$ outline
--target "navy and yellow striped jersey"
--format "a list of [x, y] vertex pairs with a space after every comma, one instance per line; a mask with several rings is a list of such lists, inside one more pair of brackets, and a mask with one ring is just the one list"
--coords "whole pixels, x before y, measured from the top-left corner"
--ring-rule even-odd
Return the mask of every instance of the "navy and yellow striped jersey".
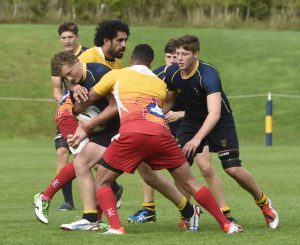
[[216, 127], [225, 123], [234, 126], [232, 111], [227, 98], [222, 88], [220, 77], [218, 72], [215, 67], [210, 64], [206, 63], [202, 61], [198, 61], [193, 71], [187, 76], [183, 78], [180, 70], [178, 64], [171, 65], [166, 71], [165, 80], [167, 87], [169, 91], [176, 91], [178, 96], [182, 98], [185, 104], [185, 119], [193, 121], [198, 122], [202, 124], [206, 118], [208, 114], [207, 105], [207, 96], [214, 93], [220, 92], [222, 100], [221, 111], [221, 116], [219, 121]]
[[84, 52], [90, 48], [84, 47], [81, 45], [79, 45], [79, 46], [75, 52], [74, 51], [74, 55], [78, 57]]
[[[174, 105], [172, 109], [172, 111], [185, 111], [184, 103], [183, 99], [179, 96], [178, 95], [175, 101]], [[162, 66], [161, 66], [153, 71], [153, 73], [157, 75], [160, 79], [164, 80], [165, 78], [166, 71], [167, 67], [168, 66], [164, 65]]]
[[[82, 63], [83, 67], [83, 77], [79, 84], [89, 90], [95, 86], [101, 79], [103, 76], [111, 70], [110, 68], [103, 64], [97, 63]], [[101, 100], [96, 101], [93, 105], [97, 106], [102, 112], [108, 104], [107, 100], [104, 98], [99, 99]], [[111, 126], [118, 125], [119, 125], [119, 117], [116, 116], [116, 117], [110, 120], [107, 125]], [[75, 100], [73, 97], [73, 92], [71, 92], [71, 98], [74, 104]]]

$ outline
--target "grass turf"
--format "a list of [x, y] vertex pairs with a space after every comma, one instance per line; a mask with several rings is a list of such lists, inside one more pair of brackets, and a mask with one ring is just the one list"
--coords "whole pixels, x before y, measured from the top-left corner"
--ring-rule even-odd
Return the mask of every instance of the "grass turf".
[[[226, 194], [227, 200], [231, 207], [235, 218], [244, 226], [245, 232], [231, 236], [224, 234], [218, 227], [217, 223], [206, 212], [201, 216], [200, 233], [183, 232], [176, 227], [179, 217], [176, 207], [159, 194], [156, 194], [157, 223], [153, 224], [130, 225], [125, 222], [126, 218], [139, 208], [142, 201], [142, 191], [138, 174], [132, 175], [125, 174], [121, 176], [120, 181], [124, 187], [123, 204], [119, 214], [128, 234], [120, 237], [103, 236], [98, 232], [68, 232], [60, 230], [59, 226], [63, 223], [70, 223], [82, 215], [82, 207], [76, 182], [73, 187], [75, 198], [76, 210], [68, 212], [57, 211], [63, 199], [61, 193], [57, 193], [50, 206], [50, 221], [49, 225], [40, 224], [35, 217], [32, 202], [33, 195], [47, 186], [56, 173], [54, 149], [52, 141], [6, 140], [0, 142], [1, 169], [0, 196], [0, 244], [117, 244], [121, 243], [128, 244], [229, 244], [298, 244], [300, 240], [299, 231], [300, 226], [298, 211], [298, 204], [300, 200], [298, 188], [300, 184], [299, 176], [300, 168], [298, 163], [300, 159], [297, 147], [290, 147], [278, 146], [269, 148], [260, 146], [245, 146], [241, 148], [241, 157], [245, 167], [252, 171], [262, 188], [275, 204], [280, 215], [281, 222], [279, 230], [272, 230], [268, 229], [259, 210], [254, 203], [251, 197], [223, 172], [216, 157], [214, 157], [214, 164], [222, 178]], [[193, 171], [199, 180], [204, 181], [195, 165]]]

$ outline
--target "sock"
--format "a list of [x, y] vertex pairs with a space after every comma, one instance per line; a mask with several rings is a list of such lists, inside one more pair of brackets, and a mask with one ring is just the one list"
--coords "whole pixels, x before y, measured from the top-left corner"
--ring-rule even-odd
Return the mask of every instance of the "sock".
[[194, 213], [194, 211], [193, 206], [189, 203], [191, 202], [188, 202], [185, 196], [182, 196], [182, 198], [180, 202], [177, 206], [180, 212], [182, 217], [186, 219], [188, 219], [192, 217]]
[[52, 198], [58, 190], [59, 190], [67, 183], [75, 178], [76, 178], [75, 170], [73, 164], [73, 162], [71, 162], [68, 164], [63, 168], [61, 170], [56, 176], [46, 190], [44, 191], [43, 192], [41, 196], [43, 200], [51, 200]]
[[155, 202], [153, 201], [149, 201], [151, 202], [143, 202], [143, 203], [142, 207], [147, 209], [148, 210], [152, 212], [155, 212]]
[[82, 218], [87, 220], [93, 223], [97, 222], [98, 218], [97, 220], [97, 210], [84, 210], [84, 212]]
[[103, 212], [99, 205], [96, 205], [97, 211], [97, 215], [99, 223], [101, 220], [102, 222], [102, 216]]
[[232, 217], [231, 211], [229, 207], [225, 207], [221, 208], [222, 213], [226, 216], [228, 216]]
[[230, 223], [223, 214], [220, 209], [219, 206], [216, 201], [209, 189], [205, 186], [204, 185], [194, 196], [195, 200], [202, 206], [216, 219], [220, 226], [223, 231], [223, 229], [225, 224], [226, 224]]
[[116, 201], [112, 190], [110, 186], [108, 187], [100, 187], [96, 192], [96, 196], [97, 202], [101, 209], [102, 209], [108, 220], [112, 229], [118, 229], [121, 227], [121, 223], [118, 215], [116, 205]]
[[67, 203], [74, 207], [72, 192], [72, 181], [69, 181], [69, 182], [65, 184], [62, 188], [63, 195], [64, 197], [65, 203]]
[[256, 201], [257, 207], [258, 205], [261, 209], [265, 204], [266, 206], [269, 202], [267, 197], [263, 192], [262, 195], [261, 199], [257, 200]]

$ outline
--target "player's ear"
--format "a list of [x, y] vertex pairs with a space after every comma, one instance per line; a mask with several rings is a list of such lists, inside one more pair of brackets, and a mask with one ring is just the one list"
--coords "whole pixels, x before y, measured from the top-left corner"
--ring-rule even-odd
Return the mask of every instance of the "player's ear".
[[199, 58], [199, 51], [195, 51], [197, 52], [194, 52], [194, 58], [197, 59]]
[[111, 40], [107, 38], [105, 38], [104, 37], [103, 42], [105, 46], [109, 46], [111, 44]]

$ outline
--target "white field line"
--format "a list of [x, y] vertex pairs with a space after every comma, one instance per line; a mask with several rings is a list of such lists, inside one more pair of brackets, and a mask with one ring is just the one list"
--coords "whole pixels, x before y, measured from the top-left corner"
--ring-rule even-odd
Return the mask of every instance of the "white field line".
[[[46, 102], [55, 102], [55, 100], [54, 99], [40, 98], [31, 98], [13, 97], [0, 97], [0, 100], [19, 101], [27, 101]], [[256, 97], [267, 97], [268, 95], [268, 93], [264, 93], [266, 94], [257, 94], [243, 95], [239, 95], [227, 96], [228, 98], [233, 99], [253, 98]], [[273, 93], [271, 93], [272, 97], [280, 97], [291, 98], [300, 99], [300, 95], [279, 94]]]

